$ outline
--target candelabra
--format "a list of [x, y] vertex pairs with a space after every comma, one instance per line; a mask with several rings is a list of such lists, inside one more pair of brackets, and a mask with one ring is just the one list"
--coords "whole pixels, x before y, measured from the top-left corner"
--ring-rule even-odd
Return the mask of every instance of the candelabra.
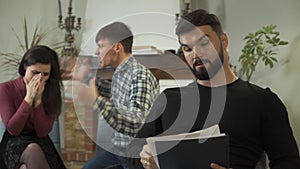
[[191, 3], [190, 0], [182, 0], [182, 2], [181, 2], [183, 6], [184, 7], [180, 7], [183, 8], [180, 13], [176, 13], [175, 15], [175, 19], [177, 25], [178, 23], [178, 22], [180, 18], [180, 17], [186, 15], [189, 11], [190, 13], [191, 7], [190, 8]]
[[63, 17], [61, 13], [61, 0], [58, 0], [59, 8], [59, 14], [58, 27], [63, 30], [65, 30], [65, 40], [64, 38], [65, 43], [61, 54], [63, 57], [66, 56], [73, 56], [75, 51], [74, 42], [75, 38], [73, 32], [74, 31], [79, 31], [81, 28], [81, 18], [78, 17], [77, 19], [77, 23], [75, 26], [75, 21], [76, 17], [72, 15], [72, 0], [69, 1], [68, 14], [64, 20], [64, 23], [63, 21]]

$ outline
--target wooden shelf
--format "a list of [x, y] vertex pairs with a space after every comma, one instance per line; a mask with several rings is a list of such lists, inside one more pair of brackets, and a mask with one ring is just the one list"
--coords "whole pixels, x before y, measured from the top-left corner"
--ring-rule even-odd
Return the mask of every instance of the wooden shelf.
[[[194, 75], [184, 61], [181, 60], [178, 56], [170, 54], [165, 54], [161, 55], [144, 55], [134, 56], [137, 60], [151, 70], [162, 70], [158, 73], [168, 73], [169, 75], [170, 76], [158, 75], [157, 76], [154, 72], [153, 74], [160, 78], [157, 79], [171, 79], [169, 78], [178, 79], [194, 79]], [[101, 77], [107, 78], [111, 78], [112, 75], [114, 70], [111, 68], [107, 68], [103, 69], [99, 69], [98, 73], [99, 73]]]

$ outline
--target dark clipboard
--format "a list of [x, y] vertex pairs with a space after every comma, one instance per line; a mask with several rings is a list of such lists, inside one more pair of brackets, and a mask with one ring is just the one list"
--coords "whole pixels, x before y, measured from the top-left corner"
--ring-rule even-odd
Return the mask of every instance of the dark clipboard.
[[[160, 169], [210, 169], [210, 163], [214, 162], [226, 168], [229, 168], [229, 137], [226, 135], [219, 136], [207, 138], [179, 140], [156, 141], [155, 144], [156, 150], [158, 154], [157, 157], [159, 164]], [[161, 150], [167, 150], [166, 149], [170, 150], [160, 153]]]

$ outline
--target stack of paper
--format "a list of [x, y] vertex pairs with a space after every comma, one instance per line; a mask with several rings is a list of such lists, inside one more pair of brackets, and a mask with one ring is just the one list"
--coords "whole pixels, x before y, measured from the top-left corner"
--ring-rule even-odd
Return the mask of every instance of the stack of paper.
[[225, 133], [221, 134], [218, 125], [216, 125], [209, 128], [194, 132], [190, 133], [186, 133], [174, 135], [147, 138], [147, 142], [153, 154], [155, 160], [157, 164], [160, 169], [186, 169], [184, 168], [193, 169], [208, 169], [211, 162], [217, 163], [225, 167], [229, 167], [229, 140]]
[[134, 56], [143, 55], [158, 55], [163, 53], [155, 47], [153, 46], [133, 46], [132, 53]]

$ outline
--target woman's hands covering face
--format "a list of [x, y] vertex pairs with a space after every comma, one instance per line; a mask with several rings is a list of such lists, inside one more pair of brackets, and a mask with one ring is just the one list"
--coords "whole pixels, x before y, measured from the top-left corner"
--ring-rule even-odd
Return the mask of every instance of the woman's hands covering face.
[[25, 100], [31, 105], [37, 106], [38, 105], [41, 103], [42, 96], [45, 86], [45, 80], [43, 79], [41, 74], [36, 74], [38, 75], [35, 75], [29, 80], [25, 78], [24, 79], [26, 86], [26, 92]]

